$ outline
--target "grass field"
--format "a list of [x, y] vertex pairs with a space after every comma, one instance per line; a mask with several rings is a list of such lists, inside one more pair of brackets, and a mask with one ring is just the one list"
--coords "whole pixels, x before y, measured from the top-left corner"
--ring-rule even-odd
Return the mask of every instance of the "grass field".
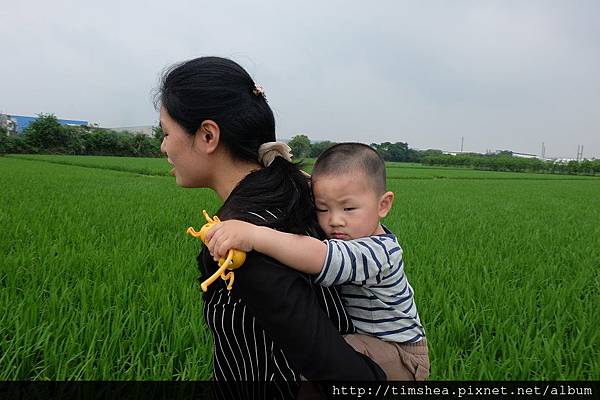
[[[204, 207], [212, 214], [220, 204], [211, 191], [177, 188], [165, 160], [110, 157], [0, 156], [0, 225], [3, 229], [0, 244], [0, 379], [160, 380], [210, 378], [212, 340], [202, 320], [195, 261], [199, 242], [185, 234], [185, 228], [203, 224], [199, 213]], [[397, 196], [394, 208], [384, 223], [397, 234], [405, 252], [406, 268], [428, 336], [433, 380], [522, 379], [600, 379], [600, 240], [600, 178], [475, 171], [392, 164], [388, 168], [388, 186]]]

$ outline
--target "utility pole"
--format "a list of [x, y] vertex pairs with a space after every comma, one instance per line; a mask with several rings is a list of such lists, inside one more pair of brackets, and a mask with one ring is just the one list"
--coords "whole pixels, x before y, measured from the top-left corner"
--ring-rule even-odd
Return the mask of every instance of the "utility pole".
[[461, 154], [463, 151], [464, 137], [465, 136], [461, 137]]
[[545, 158], [545, 145], [543, 141], [542, 144], [542, 149], [541, 154], [543, 161]]
[[583, 159], [583, 145], [578, 145], [577, 154], [577, 161], [582, 161]]

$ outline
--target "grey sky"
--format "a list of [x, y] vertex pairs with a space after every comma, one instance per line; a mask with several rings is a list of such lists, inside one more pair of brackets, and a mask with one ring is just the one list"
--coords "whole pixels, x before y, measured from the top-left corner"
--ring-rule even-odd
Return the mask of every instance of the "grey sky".
[[302, 132], [312, 139], [371, 142], [404, 141], [412, 148], [458, 150], [463, 135], [465, 152], [504, 149], [539, 154], [544, 141], [547, 156], [575, 157], [578, 144], [584, 145], [584, 157], [600, 157], [600, 2], [595, 0], [533, 1], [381, 1], [369, 3], [362, 1], [182, 1], [156, 2], [111, 0], [95, 1], [41, 1], [20, 0], [1, 5], [0, 12], [0, 37], [3, 49], [0, 64], [0, 112], [27, 115], [50, 112], [64, 118], [84, 119], [108, 127], [156, 124], [157, 114], [152, 105], [151, 92], [156, 87], [160, 71], [174, 63], [206, 54], [229, 57], [243, 65], [264, 88], [276, 116], [278, 136], [287, 138]]

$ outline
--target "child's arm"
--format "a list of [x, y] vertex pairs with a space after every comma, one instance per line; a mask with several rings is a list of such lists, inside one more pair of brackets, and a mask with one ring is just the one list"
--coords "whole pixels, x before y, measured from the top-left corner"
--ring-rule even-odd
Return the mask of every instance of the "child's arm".
[[318, 239], [307, 236], [286, 233], [236, 220], [229, 220], [217, 224], [206, 233], [206, 244], [210, 252], [216, 260], [227, 255], [228, 249], [237, 249], [248, 252], [254, 250], [273, 258], [286, 265], [299, 271], [311, 274], [317, 274], [321, 272], [327, 253], [327, 245]]

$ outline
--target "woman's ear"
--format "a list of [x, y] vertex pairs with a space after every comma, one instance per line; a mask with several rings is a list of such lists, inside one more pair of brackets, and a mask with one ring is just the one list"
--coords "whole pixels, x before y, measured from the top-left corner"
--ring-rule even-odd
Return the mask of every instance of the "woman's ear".
[[214, 153], [218, 147], [220, 140], [220, 128], [217, 123], [211, 120], [204, 120], [199, 127], [196, 132], [195, 137], [195, 144], [201, 148], [203, 153], [210, 154]]
[[394, 194], [395, 193], [388, 191], [381, 196], [379, 200], [378, 214], [380, 218], [384, 218], [389, 212], [391, 209], [393, 202], [394, 198]]

